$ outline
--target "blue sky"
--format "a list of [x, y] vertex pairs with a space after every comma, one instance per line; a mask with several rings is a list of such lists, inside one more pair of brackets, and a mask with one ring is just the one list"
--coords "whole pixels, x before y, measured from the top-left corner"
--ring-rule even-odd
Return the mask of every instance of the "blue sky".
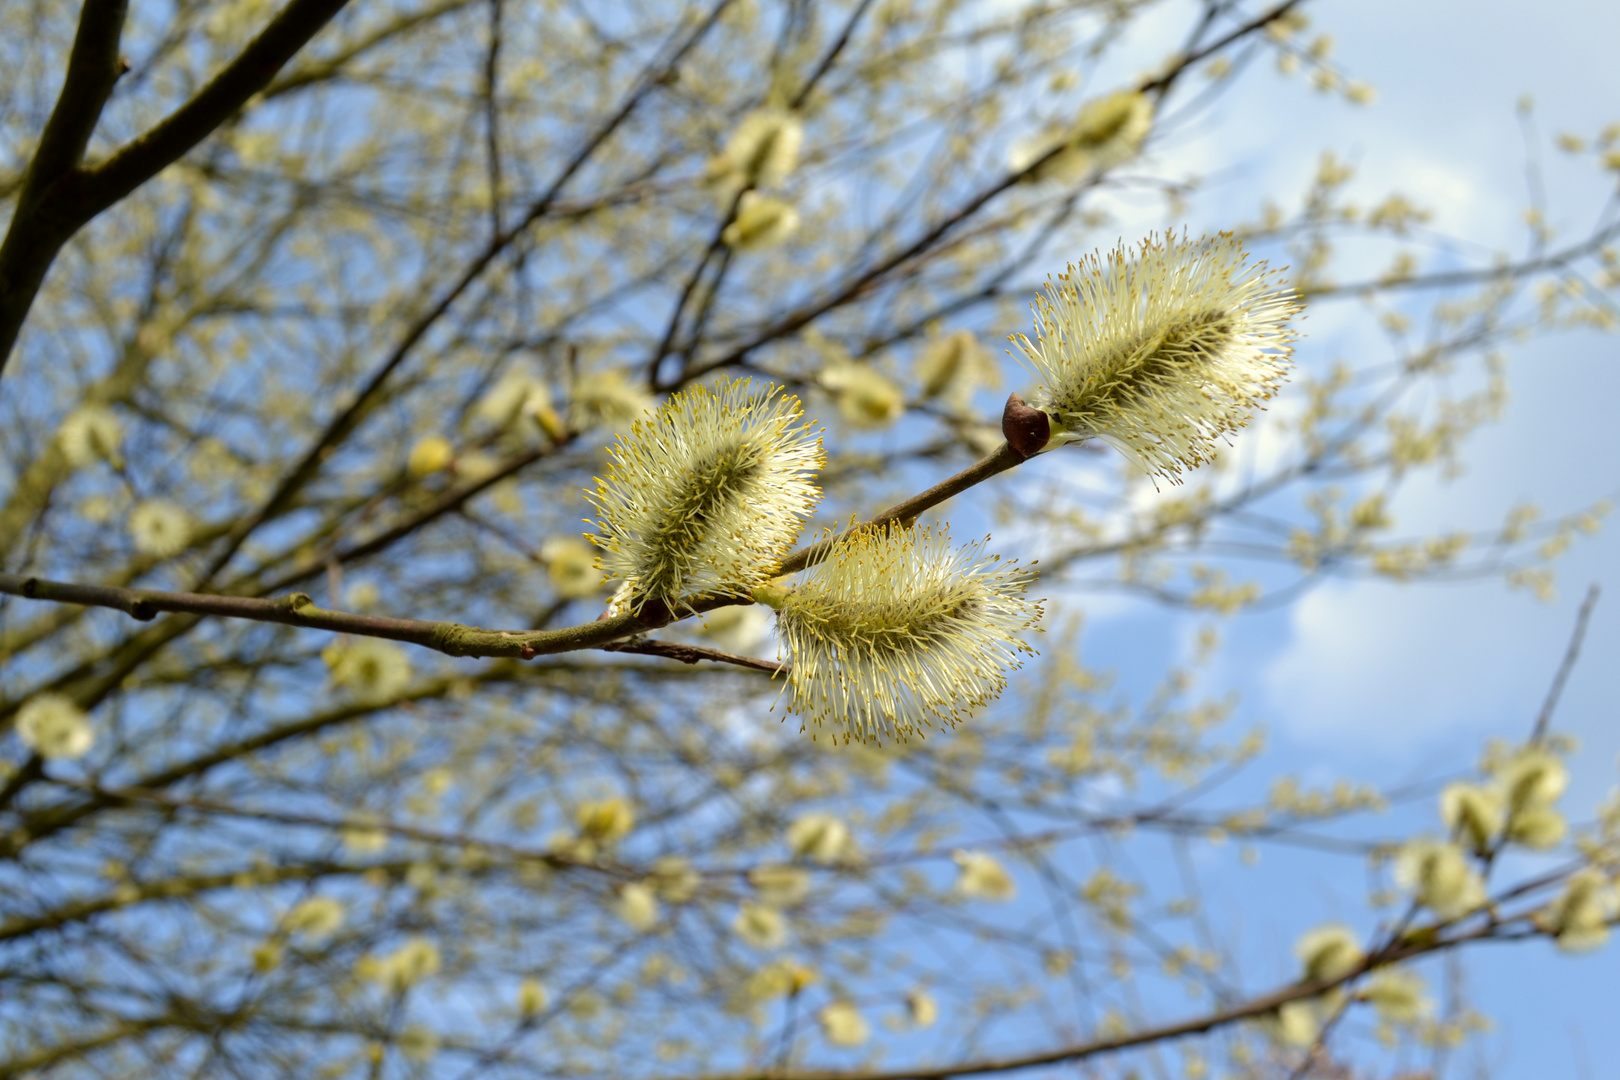
[[[1434, 229], [1517, 253], [1525, 250], [1526, 154], [1515, 108], [1522, 94], [1533, 94], [1550, 221], [1567, 241], [1584, 235], [1615, 188], [1615, 176], [1553, 150], [1552, 137], [1563, 130], [1588, 135], [1620, 119], [1620, 4], [1555, 0], [1543, 4], [1364, 1], [1311, 3], [1312, 31], [1333, 34], [1338, 62], [1379, 91], [1376, 105], [1359, 110], [1274, 73], [1268, 57], [1246, 74], [1189, 141], [1161, 150], [1158, 164], [1207, 172], [1237, 160], [1240, 176], [1197, 203], [1193, 226], [1252, 220], [1261, 197], [1297, 198], [1328, 148], [1357, 165], [1349, 193], [1364, 205], [1395, 189], [1436, 210]], [[1242, 692], [1241, 720], [1266, 722], [1272, 734], [1267, 773], [1288, 769], [1318, 781], [1341, 776], [1388, 781], [1468, 767], [1491, 734], [1521, 739], [1528, 731], [1564, 650], [1579, 602], [1590, 582], [1607, 588], [1557, 718], [1558, 727], [1581, 738], [1567, 807], [1581, 819], [1615, 786], [1620, 739], [1620, 542], [1612, 518], [1606, 531], [1579, 544], [1559, 565], [1558, 598], [1547, 604], [1498, 582], [1411, 586], [1360, 581], [1327, 584], [1286, 610], [1238, 618], [1214, 681]], [[1510, 401], [1502, 420], [1473, 439], [1462, 478], [1410, 486], [1393, 509], [1403, 525], [1492, 524], [1515, 502], [1532, 500], [1550, 514], [1570, 510], [1620, 489], [1620, 338], [1586, 333], [1540, 339], [1509, 351]], [[1472, 999], [1498, 1024], [1481, 1046], [1495, 1080], [1620, 1076], [1620, 1031], [1612, 1021], [1620, 950], [1571, 959], [1539, 944], [1479, 951], [1466, 965]], [[1332, 917], [1358, 917], [1356, 874], [1323, 870], [1288, 881], [1232, 875], [1219, 885], [1229, 901], [1243, 900], [1248, 934], [1277, 925], [1287, 928], [1269, 949], [1284, 977], [1291, 934]], [[1146, 685], [1180, 646], [1170, 622], [1144, 605], [1110, 602], [1095, 610], [1087, 646], [1096, 662], [1117, 666], [1127, 684]], [[1352, 325], [1372, 322], [1354, 300], [1312, 308], [1303, 355], [1359, 348]], [[1168, 4], [1144, 21], [1136, 38], [1162, 50], [1186, 11]], [[1141, 69], [1158, 57], [1144, 49], [1129, 58]], [[1156, 208], [1141, 229], [1161, 225]]]

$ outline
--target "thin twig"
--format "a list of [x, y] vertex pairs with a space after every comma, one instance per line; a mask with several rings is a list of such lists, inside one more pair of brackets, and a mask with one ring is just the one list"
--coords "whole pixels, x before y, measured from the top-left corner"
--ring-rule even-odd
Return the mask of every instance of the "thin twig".
[[106, 801], [117, 803], [146, 803], [173, 809], [316, 828], [337, 832], [360, 829], [373, 829], [409, 840], [443, 846], [484, 849], [519, 859], [544, 863], [556, 869], [587, 869], [625, 877], [627, 872], [596, 862], [586, 862], [564, 856], [547, 849], [534, 848], [497, 840], [425, 829], [394, 822], [336, 818], [290, 811], [237, 806], [197, 797], [182, 797], [143, 787], [108, 787], [90, 782], [80, 782], [52, 777], [50, 783], [89, 794]]
[[568, 160], [547, 188], [514, 226], [493, 237], [450, 286], [410, 326], [352, 400], [331, 421], [259, 510], [243, 517], [200, 580], [210, 582], [256, 529], [289, 506], [295, 494], [314, 477], [330, 454], [369, 414], [387, 382], [416, 346], [492, 263], [525, 231], [547, 213], [569, 183], [600, 147], [618, 130], [652, 91], [666, 82], [669, 75], [713, 27], [731, 0], [718, 0], [705, 18], [660, 64], [646, 72], [637, 86]]
[[718, 663], [724, 663], [776, 675], [787, 675], [791, 670], [791, 665], [711, 648], [652, 639], [635, 639], [603, 646], [602, 651], [658, 656], [691, 665], [705, 660]]
[[[813, 300], [785, 315], [724, 354], [683, 371], [683, 380], [697, 379], [710, 372], [739, 364], [765, 345], [803, 329], [818, 318], [876, 290], [887, 278], [930, 252], [936, 244], [996, 198], [1032, 177], [1066, 149], [1060, 142], [1024, 166], [1001, 175], [960, 204], [954, 211], [934, 223], [916, 240], [855, 275], [824, 298]], [[1288, 13], [1300, 0], [1289, 0], [1263, 13], [1205, 49], [1182, 58], [1173, 70], [1138, 85], [1141, 92], [1162, 92], [1186, 66], [1240, 38], [1253, 33]]]
[[291, 593], [274, 599], [137, 589], [60, 582], [0, 572], [0, 592], [27, 598], [117, 609], [140, 621], [150, 620], [161, 612], [234, 618], [394, 640], [429, 648], [453, 656], [496, 656], [529, 659], [539, 655], [597, 647], [645, 629], [636, 618], [628, 615], [555, 631], [499, 631], [465, 626], [457, 623], [365, 615], [320, 609], [306, 593]]
[[713, 1075], [705, 1080], [946, 1080], [953, 1077], [1015, 1072], [1047, 1066], [1074, 1063], [1114, 1052], [1181, 1039], [1273, 1014], [1284, 1004], [1316, 997], [1358, 979], [1373, 970], [1431, 953], [1447, 950], [1475, 941], [1500, 937], [1507, 923], [1487, 924], [1450, 936], [1413, 936], [1376, 955], [1367, 957], [1351, 971], [1331, 980], [1301, 981], [1252, 998], [1237, 1006], [1213, 1011], [1182, 1022], [1146, 1028], [1123, 1035], [1083, 1042], [1047, 1051], [1023, 1055], [962, 1061], [934, 1066], [879, 1070], [761, 1070]]
[[[919, 494], [888, 509], [863, 522], [862, 526], [879, 525], [894, 521], [909, 523], [925, 511], [993, 476], [1019, 465], [1026, 459], [1004, 442], [997, 449], [964, 470]], [[778, 571], [778, 575], [793, 573], [822, 560], [839, 540], [839, 536], [834, 535], [793, 553], [784, 560]]]
[[1564, 656], [1536, 720], [1530, 740], [1532, 745], [1539, 744], [1544, 738], [1552, 717], [1568, 679], [1578, 659], [1592, 612], [1600, 595], [1600, 587], [1595, 582], [1590, 587], [1578, 611], [1574, 628]]

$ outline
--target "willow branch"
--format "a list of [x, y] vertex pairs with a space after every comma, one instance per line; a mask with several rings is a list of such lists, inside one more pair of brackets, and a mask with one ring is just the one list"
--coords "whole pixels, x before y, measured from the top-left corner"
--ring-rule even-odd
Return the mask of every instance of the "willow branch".
[[33, 300], [57, 252], [82, 222], [68, 220], [54, 205], [56, 192], [76, 174], [97, 122], [123, 68], [119, 58], [119, 43], [127, 12], [127, 0], [85, 0], [60, 94], [21, 182], [17, 204], [0, 250], [0, 375], [3, 371]]
[[[943, 239], [1002, 194], [1017, 187], [1045, 167], [1065, 149], [1061, 142], [1018, 169], [997, 176], [992, 182], [966, 199], [958, 208], [929, 227], [921, 237], [852, 277], [825, 297], [807, 303], [716, 358], [691, 366], [682, 374], [685, 381], [696, 379], [714, 370], [734, 366], [774, 340], [796, 333], [822, 316], [873, 292], [893, 275], [929, 253]], [[1182, 57], [1166, 74], [1140, 82], [1137, 88], [1142, 92], [1163, 94], [1183, 70], [1198, 60], [1266, 27], [1292, 10], [1301, 0], [1285, 0], [1206, 48]]]
[[640, 616], [621, 615], [589, 624], [549, 631], [502, 631], [470, 627], [460, 623], [384, 617], [327, 610], [317, 607], [306, 593], [293, 593], [277, 598], [259, 598], [75, 584], [5, 573], [0, 574], [0, 593], [28, 598], [120, 610], [138, 620], [150, 620], [161, 612], [241, 619], [388, 639], [413, 644], [458, 657], [500, 657], [530, 659], [536, 656], [598, 647], [672, 621], [663, 609]]
[[[108, 912], [122, 910], [147, 901], [188, 899], [204, 893], [238, 887], [243, 872], [238, 867], [225, 872], [155, 880], [130, 882], [139, 892], [134, 900], [118, 891], [72, 900], [37, 915], [12, 919], [0, 925], [0, 941], [13, 941], [83, 923]], [[290, 881], [304, 881], [328, 876], [351, 875], [356, 877], [380, 870], [395, 875], [403, 874], [416, 860], [407, 859], [380, 863], [350, 864], [323, 862], [257, 867], [253, 870], [257, 883], [266, 885]]]
[[1365, 281], [1341, 285], [1307, 286], [1299, 291], [1308, 300], [1348, 295], [1353, 296], [1416, 289], [1434, 289], [1487, 284], [1559, 269], [1582, 258], [1596, 254], [1607, 244], [1620, 237], [1620, 222], [1616, 222], [1594, 233], [1582, 241], [1541, 257], [1512, 264], [1485, 269], [1452, 271], [1392, 280]]
[[[891, 522], [910, 523], [927, 510], [1002, 472], [1009, 470], [1027, 459], [1004, 442], [994, 451], [959, 473], [863, 522], [862, 526], [882, 525]], [[799, 571], [824, 559], [841, 537], [834, 535], [790, 554], [778, 568], [778, 576]]]
[[[452, 622], [365, 615], [319, 608], [308, 594], [296, 591], [276, 599], [143, 589], [55, 581], [34, 576], [0, 573], [0, 593], [30, 599], [113, 609], [145, 622], [162, 613], [241, 619], [400, 641], [458, 657], [497, 657], [526, 659], [576, 650], [604, 648], [629, 637], [662, 627], [680, 618], [742, 601], [726, 596], [698, 597], [679, 612], [651, 602], [638, 613], [605, 617], [593, 623], [553, 630], [509, 631], [480, 628]], [[910, 521], [926, 510], [1025, 460], [1007, 444], [958, 474], [866, 521], [867, 526]], [[689, 663], [706, 658], [781, 674], [781, 665], [711, 649], [645, 642], [613, 650], [668, 656]], [[778, 568], [777, 575], [795, 572], [823, 559], [837, 539], [835, 535], [791, 554]]]
[[657, 656], [692, 665], [704, 661], [729, 664], [774, 675], [785, 675], [791, 671], [791, 665], [711, 648], [650, 639], [614, 643], [603, 647], [604, 651]]
[[439, 17], [456, 12], [469, 5], [473, 0], [442, 0], [419, 10], [401, 13], [389, 21], [327, 56], [311, 60], [297, 68], [286, 72], [271, 82], [263, 91], [264, 100], [269, 100], [303, 88], [339, 77], [350, 63], [381, 46]]
[[713, 1075], [703, 1080], [944, 1080], [948, 1078], [1014, 1072], [1047, 1066], [1074, 1063], [1110, 1053], [1171, 1041], [1272, 1015], [1283, 1005], [1311, 998], [1352, 983], [1374, 970], [1420, 956], [1499, 936], [1509, 924], [1497, 922], [1448, 937], [1411, 936], [1371, 956], [1344, 975], [1334, 979], [1296, 983], [1250, 999], [1238, 1005], [1176, 1023], [1152, 1027], [1110, 1038], [1093, 1040], [1033, 1054], [963, 1061], [937, 1066], [891, 1070], [815, 1070], [781, 1071], [772, 1069]]
[[247, 538], [259, 527], [281, 513], [316, 474], [335, 448], [343, 442], [371, 412], [393, 373], [485, 270], [538, 220], [545, 216], [573, 178], [655, 89], [667, 82], [669, 76], [715, 25], [732, 0], [717, 0], [707, 15], [664, 60], [648, 69], [620, 107], [587, 138], [516, 225], [493, 236], [443, 293], [408, 328], [351, 401], [331, 421], [261, 507], [241, 520], [202, 578], [205, 583], [226, 566]]
[[[705, 659], [781, 674], [783, 665], [711, 649], [660, 642], [617, 643], [685, 617], [746, 600], [724, 595], [697, 597], [677, 611], [659, 603], [647, 603], [640, 612], [606, 616], [588, 624], [554, 630], [505, 631], [473, 627], [458, 623], [355, 614], [318, 608], [308, 594], [300, 592], [270, 598], [140, 589], [56, 581], [0, 572], [0, 593], [31, 599], [121, 610], [137, 620], [148, 621], [163, 612], [195, 616], [234, 618], [401, 641], [459, 657], [496, 657], [525, 659], [584, 649], [604, 649], [664, 656], [690, 664]], [[1028, 459], [1026, 455], [1007, 443], [957, 474], [865, 521], [864, 526], [911, 522], [924, 511]], [[771, 576], [794, 573], [825, 558], [840, 536], [833, 535], [789, 555]], [[1045, 443], [1044, 432], [1033, 445], [1017, 426], [1019, 413], [1037, 415], [1014, 393], [1003, 416], [1003, 430], [1027, 448]]]
[[1303, 0], [1286, 0], [1281, 3], [1261, 13], [1224, 36], [1206, 46], [1183, 54], [1165, 73], [1139, 84], [1140, 92], [1164, 96], [1180, 75], [1203, 59], [1265, 28], [1283, 17], [1300, 4]]
[[119, 43], [127, 12], [127, 0], [86, 0], [81, 12], [62, 87], [50, 117], [42, 131], [39, 146], [24, 175], [17, 214], [22, 218], [47, 187], [79, 165], [106, 102], [124, 68], [119, 59]]
[[360, 829], [372, 829], [405, 839], [440, 846], [483, 849], [516, 859], [543, 863], [556, 870], [585, 869], [625, 876], [627, 872], [595, 861], [589, 862], [567, 857], [546, 849], [523, 846], [503, 841], [421, 828], [395, 822], [336, 818], [312, 814], [264, 808], [242, 807], [203, 798], [174, 796], [162, 791], [140, 787], [111, 787], [52, 778], [53, 783], [89, 794], [109, 803], [150, 804], [171, 809], [308, 827], [337, 832]]
[[[0, 253], [0, 374], [11, 353], [33, 301], [58, 251], [76, 231], [196, 146], [269, 83], [282, 67], [341, 10], [347, 0], [292, 0], [243, 51], [200, 90], [166, 118], [97, 165], [82, 169], [77, 163], [119, 71], [117, 47], [126, 5], [120, 0], [89, 0], [85, 7], [58, 113], [69, 103], [69, 89], [84, 99], [62, 120], [60, 146], [51, 146], [43, 139]], [[59, 167], [53, 174], [34, 177], [35, 169], [54, 162]], [[74, 71], [96, 69], [94, 86], [88, 75], [76, 82]], [[59, 115], [55, 112], [45, 134], [51, 137]], [[84, 64], [78, 68], [81, 41], [85, 46]]]
[[1600, 587], [1594, 583], [1590, 587], [1578, 611], [1574, 629], [1559, 668], [1536, 720], [1530, 742], [1534, 744], [1540, 743], [1544, 738], [1566, 683], [1576, 664], [1588, 627], [1591, 615], [1600, 595]]

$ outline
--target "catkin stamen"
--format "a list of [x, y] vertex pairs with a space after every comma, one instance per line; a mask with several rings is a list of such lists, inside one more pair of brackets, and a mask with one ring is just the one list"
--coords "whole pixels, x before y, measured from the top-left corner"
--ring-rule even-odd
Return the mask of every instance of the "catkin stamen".
[[666, 521], [650, 530], [647, 539], [650, 548], [665, 555], [642, 576], [643, 587], [649, 592], [660, 593], [679, 590], [683, 563], [692, 557], [705, 542], [725, 538], [713, 536], [715, 527], [722, 518], [724, 508], [747, 499], [761, 472], [762, 456], [756, 446], [744, 444], [726, 448], [697, 464], [678, 482], [677, 492], [671, 500]]
[[834, 741], [877, 743], [910, 740], [937, 726], [952, 726], [1003, 692], [1007, 672], [1019, 667], [1021, 655], [1034, 649], [1020, 636], [1038, 621], [1042, 608], [1022, 595], [1034, 573], [980, 555], [981, 543], [952, 549], [946, 531], [892, 526], [858, 531], [843, 539], [804, 583], [784, 594], [778, 614], [778, 630], [793, 663], [789, 678], [790, 710], [802, 716], [813, 738], [830, 727]]
[[802, 420], [798, 399], [739, 380], [713, 389], [701, 386], [671, 396], [652, 418], [638, 423], [612, 450], [613, 466], [588, 497], [602, 515], [599, 534], [590, 536], [602, 550], [601, 569], [630, 583], [623, 600], [635, 611], [652, 599], [677, 608], [683, 597], [709, 593], [748, 595], [785, 556], [820, 495], [812, 477], [824, 461], [819, 438]]
[[1211, 310], [1172, 324], [1159, 333], [1122, 344], [1113, 356], [1096, 359], [1099, 379], [1076, 386], [1074, 394], [1058, 405], [1077, 416], [1105, 413], [1109, 410], [1140, 405], [1165, 388], [1189, 377], [1191, 370], [1212, 363], [1232, 340], [1232, 319], [1227, 312]]
[[1224, 438], [1247, 424], [1254, 412], [1278, 390], [1288, 370], [1294, 333], [1289, 324], [1300, 305], [1264, 263], [1250, 265], [1240, 243], [1230, 233], [1193, 240], [1182, 237], [1148, 238], [1135, 253], [1122, 247], [1100, 258], [1090, 256], [1058, 277], [1034, 303], [1038, 340], [1014, 336], [1033, 372], [1044, 381], [1030, 404], [1047, 413], [1055, 431], [1049, 445], [1097, 436], [1116, 446], [1148, 473], [1176, 481], [1180, 473], [1209, 459]]

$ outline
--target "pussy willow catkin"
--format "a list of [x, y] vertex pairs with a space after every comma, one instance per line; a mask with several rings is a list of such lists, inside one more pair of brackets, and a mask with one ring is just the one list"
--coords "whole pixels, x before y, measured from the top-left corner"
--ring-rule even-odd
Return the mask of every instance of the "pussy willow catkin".
[[1248, 264], [1242, 246], [1230, 233], [1197, 239], [1149, 237], [1136, 252], [1121, 246], [1101, 259], [1091, 255], [1058, 277], [1034, 303], [1036, 340], [1018, 334], [1014, 339], [1043, 384], [1030, 403], [1049, 414], [1056, 430], [1052, 445], [1096, 436], [1115, 446], [1149, 473], [1173, 480], [1212, 456], [1220, 439], [1247, 424], [1254, 410], [1278, 390], [1288, 370], [1294, 333], [1288, 323], [1301, 306], [1264, 263]]
[[700, 386], [672, 395], [651, 418], [640, 421], [610, 449], [611, 467], [587, 498], [600, 515], [592, 540], [602, 548], [601, 566], [609, 575], [629, 581], [624, 600], [632, 611], [653, 599], [678, 609], [680, 598], [702, 594], [745, 595], [764, 579], [788, 552], [821, 495], [812, 477], [825, 461], [820, 438], [801, 420], [802, 408], [798, 398], [739, 379], [714, 389]]
[[771, 598], [783, 649], [793, 661], [788, 679], [789, 711], [798, 715], [813, 737], [826, 732], [838, 741], [875, 743], [921, 737], [927, 728], [951, 726], [1003, 692], [1007, 672], [1020, 667], [1023, 654], [1035, 651], [1025, 638], [1042, 616], [1041, 604], [1024, 597], [1035, 572], [983, 553], [983, 541], [953, 548], [947, 529], [892, 525], [858, 530], [844, 537], [799, 585]]

